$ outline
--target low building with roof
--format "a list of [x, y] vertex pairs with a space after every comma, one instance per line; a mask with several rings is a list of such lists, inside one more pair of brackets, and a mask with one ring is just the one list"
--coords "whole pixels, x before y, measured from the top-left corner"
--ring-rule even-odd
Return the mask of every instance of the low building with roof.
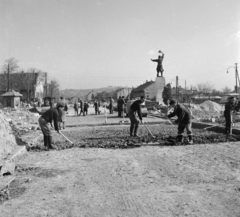
[[20, 93], [13, 90], [10, 91], [5, 93], [1, 95], [3, 104], [3, 107], [9, 107], [14, 108], [20, 106], [20, 98], [22, 97], [22, 93], [21, 95]]
[[131, 95], [131, 99], [140, 98], [142, 96], [143, 96], [147, 99], [151, 100], [155, 98], [156, 98], [156, 89], [155, 82], [153, 81], [146, 81], [145, 83], [141, 85], [136, 88], [132, 89]]
[[[41, 99], [44, 97], [44, 90], [46, 83], [46, 73], [44, 72], [24, 73], [26, 72], [18, 72], [16, 73], [11, 73], [9, 76], [9, 88], [18, 92], [22, 95], [22, 99], [25, 100], [38, 98]], [[7, 85], [8, 83], [8, 78], [6, 73], [2, 73], [1, 75], [0, 73], [0, 94], [2, 94], [9, 90]]]

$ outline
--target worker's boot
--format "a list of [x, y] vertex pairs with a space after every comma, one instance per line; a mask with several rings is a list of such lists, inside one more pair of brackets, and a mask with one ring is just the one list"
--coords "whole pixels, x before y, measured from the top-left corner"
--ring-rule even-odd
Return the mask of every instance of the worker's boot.
[[176, 140], [177, 145], [178, 144], [182, 144], [183, 142], [183, 135], [177, 135]]
[[51, 149], [57, 149], [51, 144], [53, 143], [52, 136], [48, 136], [48, 148]]
[[133, 136], [133, 132], [134, 126], [130, 126], [130, 136]]
[[189, 135], [188, 138], [188, 144], [193, 144], [193, 139], [192, 135]]
[[134, 130], [134, 137], [139, 137], [137, 138], [141, 137], [138, 135], [138, 130], [139, 126], [136, 126]]
[[48, 147], [48, 138], [45, 134], [44, 137], [44, 149], [46, 150], [50, 149]]

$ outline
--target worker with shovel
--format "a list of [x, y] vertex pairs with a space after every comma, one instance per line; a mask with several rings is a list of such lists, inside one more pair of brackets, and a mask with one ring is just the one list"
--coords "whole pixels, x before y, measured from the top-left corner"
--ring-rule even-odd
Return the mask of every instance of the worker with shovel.
[[171, 100], [170, 103], [170, 108], [173, 108], [174, 110], [173, 112], [166, 116], [169, 118], [176, 116], [179, 118], [174, 122], [177, 124], [178, 124], [178, 134], [176, 138], [177, 143], [183, 143], [183, 135], [185, 128], [186, 128], [188, 136], [188, 144], [193, 144], [192, 129], [192, 112], [188, 108], [181, 104], [177, 103], [176, 102], [175, 100]]
[[44, 137], [44, 144], [45, 150], [54, 149], [55, 149], [52, 145], [52, 134], [49, 124], [49, 122], [52, 126], [52, 120], [54, 123], [54, 127], [57, 132], [60, 133], [58, 124], [58, 120], [59, 112], [63, 110], [64, 108], [64, 102], [59, 102], [56, 108], [53, 108], [53, 107], [49, 109], [45, 112], [42, 115], [39, 119], [38, 121]]
[[[145, 102], [145, 97], [143, 96], [142, 95], [141, 99], [134, 101], [130, 107], [128, 113], [131, 122], [130, 129], [130, 136], [133, 136], [133, 131], [134, 133], [134, 137], [139, 137], [139, 135], [137, 134], [138, 130], [140, 121], [142, 121], [140, 122], [143, 123], [142, 119], [141, 104]], [[136, 113], [137, 113], [139, 118], [136, 117]]]
[[235, 101], [236, 101], [235, 97], [230, 97], [228, 102], [226, 103], [224, 113], [225, 121], [226, 119], [225, 131], [227, 135], [232, 134], [232, 126], [233, 122], [232, 117], [233, 112], [236, 110], [236, 105]]

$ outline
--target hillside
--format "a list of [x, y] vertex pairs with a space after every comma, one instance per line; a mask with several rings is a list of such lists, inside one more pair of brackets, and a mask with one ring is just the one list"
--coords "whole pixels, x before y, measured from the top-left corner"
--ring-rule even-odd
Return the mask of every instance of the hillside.
[[107, 87], [92, 89], [72, 89], [60, 90], [60, 96], [63, 96], [67, 98], [68, 97], [72, 97], [76, 96], [81, 97], [79, 98], [85, 97], [86, 93], [87, 94], [93, 90], [96, 92], [102, 92], [104, 91], [109, 92], [114, 91], [118, 89], [123, 88], [124, 87], [119, 86], [115, 87], [109, 86], [111, 87]]

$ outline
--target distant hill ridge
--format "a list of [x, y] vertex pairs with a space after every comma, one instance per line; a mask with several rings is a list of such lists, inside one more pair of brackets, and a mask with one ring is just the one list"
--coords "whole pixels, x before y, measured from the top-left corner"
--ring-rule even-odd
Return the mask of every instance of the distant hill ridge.
[[102, 91], [110, 92], [118, 90], [116, 89], [126, 88], [121, 86], [114, 87], [111, 86], [107, 87], [91, 89], [70, 89], [60, 90], [60, 96], [69, 97], [77, 96], [80, 97], [84, 97], [90, 92], [93, 90], [96, 92], [104, 92]]

